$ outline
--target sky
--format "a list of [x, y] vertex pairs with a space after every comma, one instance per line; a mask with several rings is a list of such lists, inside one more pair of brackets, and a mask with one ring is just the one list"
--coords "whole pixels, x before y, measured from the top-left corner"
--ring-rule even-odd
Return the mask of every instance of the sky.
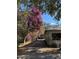
[[58, 21], [53, 17], [52, 17], [47, 13], [46, 13], [42, 15], [43, 20], [45, 23], [49, 23], [51, 25], [57, 25], [58, 23]]

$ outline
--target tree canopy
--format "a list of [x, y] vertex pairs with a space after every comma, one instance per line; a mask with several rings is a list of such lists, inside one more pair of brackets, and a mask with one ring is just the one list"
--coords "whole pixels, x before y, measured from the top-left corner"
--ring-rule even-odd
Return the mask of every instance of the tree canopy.
[[28, 10], [30, 6], [31, 7], [33, 5], [38, 7], [42, 12], [43, 13], [47, 13], [52, 16], [53, 16], [58, 20], [62, 19], [61, 18], [61, 0], [17, 0], [17, 5], [18, 9], [20, 9], [20, 5], [23, 4], [24, 4], [25, 10], [26, 12], [27, 8]]

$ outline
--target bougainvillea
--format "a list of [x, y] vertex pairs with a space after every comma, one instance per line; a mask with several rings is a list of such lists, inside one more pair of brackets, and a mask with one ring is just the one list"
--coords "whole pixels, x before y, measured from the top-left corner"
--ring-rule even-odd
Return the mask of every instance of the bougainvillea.
[[34, 29], [32, 28], [37, 29], [38, 29], [38, 31], [42, 23], [41, 13], [37, 7], [33, 6], [32, 6], [29, 12], [29, 14], [27, 18], [28, 18], [28, 28]]

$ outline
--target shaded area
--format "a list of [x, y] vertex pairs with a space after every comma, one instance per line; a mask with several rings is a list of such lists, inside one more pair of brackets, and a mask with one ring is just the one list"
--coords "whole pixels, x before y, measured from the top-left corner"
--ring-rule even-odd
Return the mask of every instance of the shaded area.
[[45, 48], [33, 47], [29, 47], [25, 48], [26, 47], [18, 49], [18, 54], [17, 59], [61, 59], [61, 55], [59, 51], [60, 51], [59, 48]]
[[17, 59], [61, 59], [60, 56], [60, 54], [33, 54], [29, 55], [25, 55], [19, 56], [18, 57]]
[[47, 46], [45, 42], [45, 40], [38, 40], [34, 42], [30, 45], [27, 46], [29, 47], [47, 47]]
[[24, 47], [20, 48], [17, 49], [17, 56], [18, 54], [17, 59], [61, 59], [61, 55], [60, 50], [59, 48], [51, 48], [53, 47], [49, 48], [48, 47], [45, 43], [44, 40], [38, 40], [34, 42], [34, 43]]

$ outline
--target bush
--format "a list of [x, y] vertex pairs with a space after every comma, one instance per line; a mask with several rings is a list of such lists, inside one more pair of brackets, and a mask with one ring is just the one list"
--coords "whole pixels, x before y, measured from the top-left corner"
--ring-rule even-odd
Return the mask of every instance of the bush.
[[27, 19], [25, 15], [24, 17], [24, 12], [18, 12], [17, 19], [17, 44], [22, 43], [24, 39], [24, 38], [28, 32], [26, 23]]

